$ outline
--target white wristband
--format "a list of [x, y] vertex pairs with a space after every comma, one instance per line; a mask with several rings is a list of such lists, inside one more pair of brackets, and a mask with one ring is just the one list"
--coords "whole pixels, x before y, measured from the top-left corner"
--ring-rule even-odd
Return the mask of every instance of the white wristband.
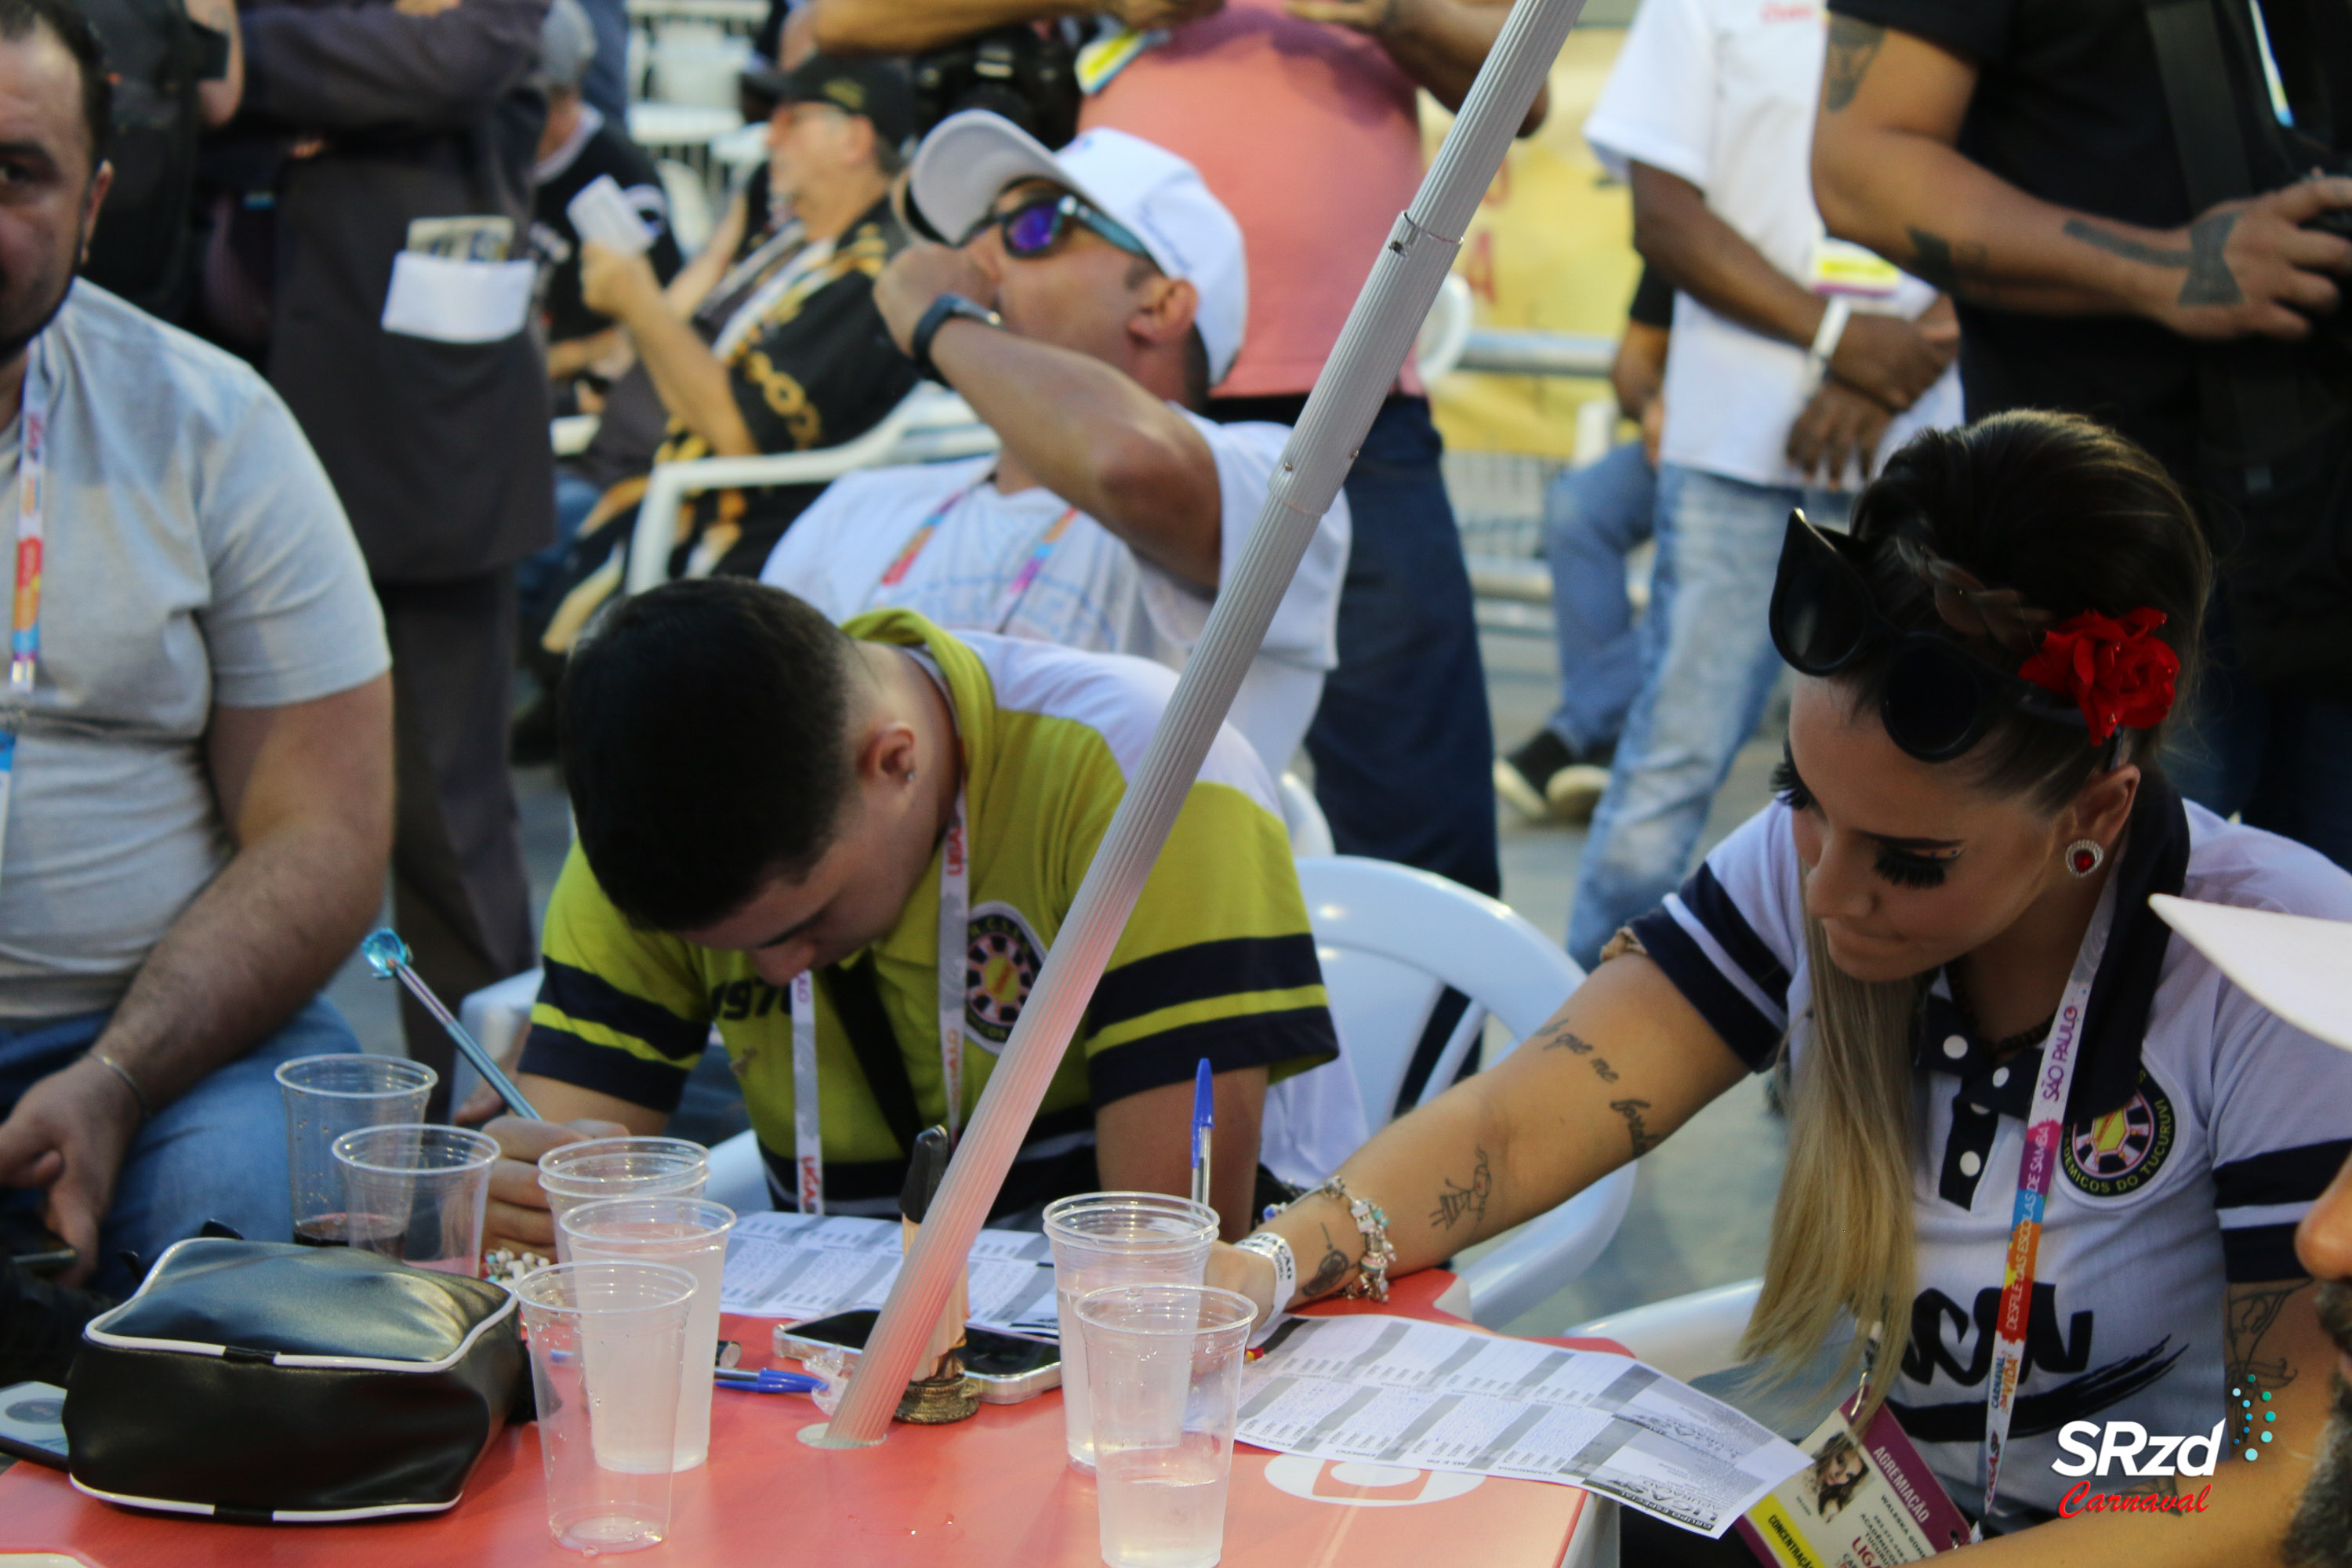
[[1832, 296], [1826, 303], [1823, 315], [1807, 354], [1807, 374], [1810, 385], [1817, 387], [1827, 374], [1828, 368], [1853, 313], [1850, 301], [1842, 296]]
[[1236, 1247], [1268, 1258], [1276, 1270], [1276, 1287], [1269, 1321], [1281, 1315], [1288, 1307], [1297, 1290], [1297, 1271], [1295, 1253], [1286, 1240], [1276, 1233], [1261, 1230], [1245, 1237]]

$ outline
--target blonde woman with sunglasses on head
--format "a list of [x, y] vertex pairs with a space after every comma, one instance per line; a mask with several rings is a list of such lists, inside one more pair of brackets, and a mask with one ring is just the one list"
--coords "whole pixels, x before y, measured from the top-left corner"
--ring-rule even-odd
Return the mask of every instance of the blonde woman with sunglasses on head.
[[[1969, 1563], [2162, 1565], [2272, 1563], [2325, 1415], [2335, 1351], [2315, 1324], [2292, 1230], [2344, 1159], [2352, 1125], [2352, 1062], [2253, 1005], [2155, 919], [2150, 892], [2352, 919], [2352, 878], [2308, 849], [2185, 805], [2158, 768], [2168, 712], [2196, 660], [2211, 564], [2186, 501], [2145, 452], [2086, 420], [2027, 412], [1915, 439], [1858, 501], [1850, 539], [1791, 518], [1771, 607], [1775, 645], [1800, 674], [1777, 800], [1719, 846], [1674, 898], [1631, 924], [1554, 1019], [1506, 1060], [1381, 1132], [1330, 1183], [1214, 1260], [1213, 1277], [1271, 1305], [1367, 1293], [1546, 1210], [1662, 1141], [1742, 1076], [1786, 1062], [1791, 1072], [1790, 1155], [1747, 1352], [1785, 1373], [1859, 1324], [1842, 1382], [1874, 1339], [1861, 1426], [1884, 1403], [1984, 1537]], [[2216, 1473], [2072, 1477], [2053, 1468], [2126, 1421], [2160, 1439], [2220, 1436]], [[1747, 1563], [1746, 1550], [1628, 1516], [1627, 1562]], [[2004, 1284], [2012, 1242], [2035, 1245], [2029, 1277]], [[2085, 1494], [2173, 1506], [2084, 1513]]]

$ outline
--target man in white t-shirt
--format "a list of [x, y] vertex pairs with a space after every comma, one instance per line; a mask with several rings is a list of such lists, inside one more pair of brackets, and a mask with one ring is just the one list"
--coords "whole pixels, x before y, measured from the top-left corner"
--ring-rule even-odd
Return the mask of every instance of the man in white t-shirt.
[[214, 1218], [262, 1240], [286, 1241], [292, 1226], [277, 1065], [296, 1056], [358, 1050], [350, 1028], [319, 992], [373, 919], [383, 886], [393, 824], [393, 717], [383, 625], [343, 508], [283, 400], [247, 365], [73, 276], [109, 183], [101, 51], [70, 0], [32, 0], [35, 19], [0, 41], [0, 160], [12, 193], [0, 212], [0, 527], [35, 549], [33, 659], [0, 696], [0, 1208], [39, 1210], [109, 1292], [136, 1281], [121, 1254], [155, 1255]]
[[1781, 667], [1767, 634], [1766, 612], [1788, 510], [1801, 505], [1814, 521], [1843, 527], [1852, 489], [1911, 433], [1961, 421], [1949, 303], [1864, 250], [1828, 243], [1811, 196], [1809, 152], [1825, 48], [1826, 10], [1811, 0], [1644, 0], [1584, 133], [1601, 161], [1633, 186], [1636, 246], [1678, 290], [1664, 376], [1654, 591], [1643, 637], [1643, 684], [1626, 719], [1582, 858], [1569, 927], [1569, 952], [1590, 968], [1616, 930], [1671, 892], [1685, 872], [1713, 796], [1756, 724]]
[[[934, 227], [961, 247], [910, 246], [880, 276], [874, 295], [894, 338], [925, 371], [960, 392], [1003, 442], [995, 458], [866, 471], [840, 479], [785, 532], [761, 575], [840, 620], [880, 606], [907, 606], [945, 625], [1140, 655], [1180, 669], [1204, 627], [1219, 583], [1237, 564], [1290, 430], [1269, 423], [1213, 424], [1197, 412], [1239, 353], [1248, 300], [1241, 230], [1185, 160], [1119, 131], [1090, 131], [1055, 154], [996, 115], [968, 111], [945, 121], [924, 140], [912, 166], [912, 196]], [[1336, 665], [1336, 606], [1349, 544], [1346, 501], [1327, 511], [1242, 686], [1230, 718], [1276, 774], [1288, 763], [1314, 714], [1325, 673]]]

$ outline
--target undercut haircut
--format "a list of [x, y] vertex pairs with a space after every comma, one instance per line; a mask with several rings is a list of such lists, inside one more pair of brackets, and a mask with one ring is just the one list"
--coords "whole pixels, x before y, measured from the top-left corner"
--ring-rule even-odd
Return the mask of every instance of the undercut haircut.
[[803, 877], [834, 843], [855, 783], [850, 723], [858, 704], [856, 655], [852, 641], [812, 605], [782, 591], [737, 577], [674, 582], [621, 602], [569, 659], [559, 702], [558, 754], [582, 848], [606, 898], [635, 927], [674, 932], [710, 926], [741, 909], [769, 879]]
[[37, 30], [46, 30], [60, 43], [76, 62], [80, 79], [82, 112], [90, 154], [92, 176], [107, 156], [110, 142], [112, 94], [103, 46], [77, 0], [0, 0], [0, 38], [12, 43], [23, 42]]

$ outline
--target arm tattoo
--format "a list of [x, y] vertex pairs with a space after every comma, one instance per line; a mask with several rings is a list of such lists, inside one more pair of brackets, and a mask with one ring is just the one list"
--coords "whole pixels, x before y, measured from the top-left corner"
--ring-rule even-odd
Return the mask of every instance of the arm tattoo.
[[2223, 251], [2238, 216], [2234, 213], [2212, 213], [2193, 221], [2189, 229], [2192, 258], [2178, 300], [2182, 305], [2235, 305], [2242, 302], [2243, 295], [2227, 264]]
[[1968, 243], [1955, 244], [1942, 237], [1913, 226], [1906, 228], [1914, 252], [1906, 269], [1946, 292], [1975, 300], [1990, 300], [1996, 293], [1991, 282], [1981, 275], [1987, 256], [1983, 246]]
[[2227, 1304], [2225, 1371], [2232, 1386], [2242, 1386], [2250, 1377], [2260, 1389], [2274, 1394], [2295, 1381], [2298, 1369], [2280, 1353], [2263, 1353], [2263, 1340], [2291, 1300], [2312, 1284], [2305, 1280], [2261, 1287], [2232, 1287]]
[[1301, 1288], [1300, 1298], [1303, 1301], [1316, 1300], [1338, 1290], [1352, 1265], [1351, 1260], [1340, 1251], [1333, 1240], [1328, 1224], [1320, 1226], [1326, 1245], [1326, 1250], [1313, 1275]]
[[1829, 29], [1823, 93], [1823, 108], [1833, 114], [1849, 107], [1883, 44], [1886, 28], [1842, 15], [1832, 15]]
[[1468, 1185], [1458, 1185], [1447, 1177], [1430, 1217], [1433, 1225], [1450, 1229], [1466, 1215], [1475, 1223], [1483, 1221], [1493, 1184], [1488, 1156], [1482, 1146], [1476, 1149], [1476, 1162]]
[[1652, 1107], [1649, 1101], [1637, 1099], [1627, 1099], [1611, 1102], [1610, 1109], [1626, 1121], [1631, 1140], [1633, 1156], [1637, 1158], [1656, 1147], [1662, 1140], [1649, 1131], [1642, 1113]]
[[1618, 1082], [1619, 1075], [1605, 1059], [1595, 1054], [1595, 1047], [1556, 1022], [1546, 1026], [1534, 1038], [1540, 1041], [1542, 1049], [1564, 1049], [1587, 1059], [1593, 1071], [1604, 1083]]
[[2168, 269], [2185, 269], [2187, 274], [2177, 300], [2182, 305], [2232, 305], [2243, 302], [2242, 293], [2225, 262], [2224, 248], [2238, 215], [2214, 212], [2194, 221], [2189, 226], [2188, 249], [2155, 246], [2077, 217], [2069, 217], [2062, 231], [2072, 238], [2141, 264]]

